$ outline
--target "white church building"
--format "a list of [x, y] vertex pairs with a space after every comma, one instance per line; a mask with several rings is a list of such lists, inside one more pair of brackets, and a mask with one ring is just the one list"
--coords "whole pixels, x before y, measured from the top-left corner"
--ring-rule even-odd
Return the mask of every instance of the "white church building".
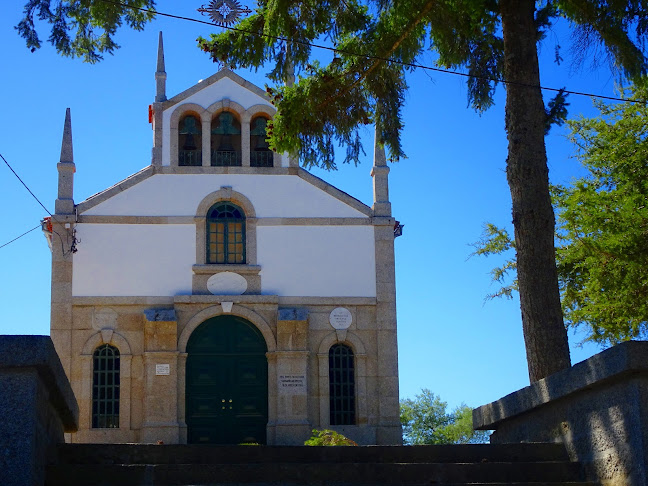
[[226, 68], [171, 98], [166, 97], [164, 57], [160, 35], [155, 100], [150, 110], [154, 141], [151, 165], [88, 199], [75, 203], [73, 192], [74, 163], [70, 112], [66, 114], [55, 214], [43, 227], [53, 236], [52, 257], [51, 335], [80, 407], [80, 431], [66, 436], [69, 442], [118, 443], [303, 444], [314, 428], [336, 430], [361, 444], [401, 444], [395, 296], [394, 227], [388, 193], [388, 172], [383, 149], [376, 146], [371, 174], [375, 199], [370, 207], [301, 168], [293, 157], [269, 151], [264, 128], [276, 112], [265, 92]]

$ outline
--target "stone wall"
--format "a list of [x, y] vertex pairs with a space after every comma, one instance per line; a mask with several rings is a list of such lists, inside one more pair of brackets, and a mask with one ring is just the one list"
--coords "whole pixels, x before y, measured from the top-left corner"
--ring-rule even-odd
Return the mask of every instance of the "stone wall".
[[648, 481], [648, 342], [626, 342], [605, 351], [568, 369], [550, 376], [499, 400], [473, 410], [473, 422], [475, 429], [484, 430], [494, 429], [491, 443], [538, 442], [564, 442], [572, 460], [582, 462], [589, 478], [607, 486], [645, 486]]
[[41, 486], [44, 482], [45, 465], [55, 445], [64, 441], [64, 432], [75, 432], [78, 427], [78, 407], [65, 373], [49, 336], [0, 336], [0, 416], [4, 418], [0, 422], [0, 483], [4, 486]]

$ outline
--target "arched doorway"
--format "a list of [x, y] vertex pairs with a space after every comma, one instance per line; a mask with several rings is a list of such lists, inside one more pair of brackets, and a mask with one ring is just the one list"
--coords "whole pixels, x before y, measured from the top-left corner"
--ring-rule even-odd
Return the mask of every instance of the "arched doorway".
[[268, 401], [266, 343], [261, 333], [253, 324], [242, 318], [230, 315], [213, 317], [202, 323], [191, 335], [187, 344], [186, 385], [186, 421], [188, 429], [188, 443], [228, 444], [253, 443], [266, 444], [267, 405]]

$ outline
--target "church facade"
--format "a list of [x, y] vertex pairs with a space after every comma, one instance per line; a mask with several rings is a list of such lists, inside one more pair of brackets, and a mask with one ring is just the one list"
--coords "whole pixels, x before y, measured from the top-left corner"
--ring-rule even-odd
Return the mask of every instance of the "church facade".
[[225, 69], [170, 99], [166, 98], [164, 58], [160, 35], [156, 98], [150, 109], [154, 138], [151, 165], [104, 191], [75, 204], [73, 193], [74, 163], [71, 118], [67, 112], [61, 154], [56, 212], [45, 228], [52, 239], [52, 282], [51, 335], [80, 407], [80, 430], [66, 438], [71, 442], [208, 443], [303, 444], [313, 429], [335, 429], [361, 444], [400, 444], [395, 292], [394, 226], [388, 194], [388, 171], [383, 150], [376, 146], [372, 171], [374, 200], [372, 208], [300, 168], [294, 158], [268, 150], [264, 128], [276, 112], [264, 91]]

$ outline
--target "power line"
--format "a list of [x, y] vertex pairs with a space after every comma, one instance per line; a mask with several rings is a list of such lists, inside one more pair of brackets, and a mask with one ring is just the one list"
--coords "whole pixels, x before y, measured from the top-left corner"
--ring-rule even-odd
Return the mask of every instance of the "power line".
[[2, 159], [16, 177], [32, 196], [39, 204], [49, 215], [53, 217], [52, 213], [49, 211], [37, 197], [15, 171], [7, 161], [2, 154], [0, 154], [0, 158], [2, 158]]
[[13, 239], [5, 243], [0, 246], [0, 249], [14, 242], [22, 237], [39, 228], [41, 228], [41, 223], [33, 228], [27, 231]]
[[400, 60], [373, 55], [357, 53], [323, 45], [280, 36], [276, 36], [260, 32], [256, 32], [229, 26], [216, 24], [203, 20], [166, 13], [144, 8], [132, 6], [124, 3], [112, 0], [99, 0], [105, 3], [109, 3], [131, 9], [175, 19], [184, 20], [211, 26], [215, 26], [245, 34], [259, 36], [286, 42], [298, 44], [321, 49], [350, 56], [361, 57], [371, 60], [381, 61], [413, 68], [421, 69], [471, 78], [477, 78], [489, 81], [502, 83], [508, 85], [513, 85], [538, 89], [580, 96], [584, 96], [616, 101], [646, 104], [644, 100], [637, 100], [563, 89], [506, 80], [506, 79], [487, 76], [473, 75], [466, 73], [414, 63], [405, 62]]

